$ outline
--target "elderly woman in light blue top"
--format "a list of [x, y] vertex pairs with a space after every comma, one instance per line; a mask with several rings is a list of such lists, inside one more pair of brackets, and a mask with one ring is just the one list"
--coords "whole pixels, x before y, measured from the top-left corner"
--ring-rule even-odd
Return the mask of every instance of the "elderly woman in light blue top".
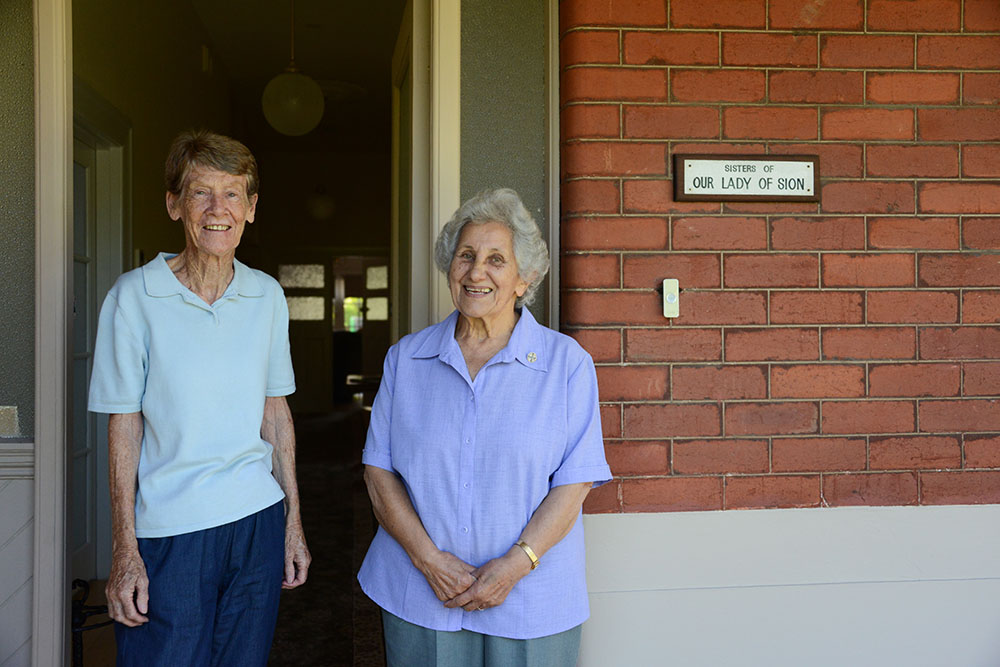
[[145, 265], [119, 277], [101, 308], [89, 401], [90, 411], [108, 413], [112, 527], [112, 566], [106, 590], [110, 616], [116, 621], [117, 665], [159, 665], [266, 665], [282, 586], [292, 589], [305, 581], [310, 559], [302, 531], [294, 465], [294, 433], [286, 398], [295, 388], [289, 349], [287, 304], [276, 280], [234, 259], [245, 225], [254, 222], [258, 193], [257, 163], [245, 145], [225, 136], [200, 131], [181, 133], [172, 144], [166, 164], [166, 210], [172, 220], [182, 223], [186, 244], [179, 254], [162, 253]]
[[591, 358], [573, 339], [537, 324], [527, 308], [548, 268], [548, 252], [534, 221], [513, 190], [484, 191], [461, 206], [439, 235], [435, 249], [436, 265], [446, 274], [456, 310], [442, 322], [400, 340], [387, 355], [363, 456], [366, 483], [380, 526], [358, 575], [364, 591], [382, 608], [388, 665], [556, 666], [576, 664], [581, 624], [588, 616], [581, 506], [591, 487], [612, 477], [604, 456], [595, 370]]

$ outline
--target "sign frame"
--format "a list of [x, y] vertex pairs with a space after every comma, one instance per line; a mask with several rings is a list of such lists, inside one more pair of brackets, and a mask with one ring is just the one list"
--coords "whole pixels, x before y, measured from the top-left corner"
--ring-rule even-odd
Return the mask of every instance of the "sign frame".
[[[818, 155], [793, 154], [787, 155], [767, 154], [769, 155], [728, 153], [710, 154], [677, 153], [673, 155], [674, 179], [674, 200], [680, 202], [724, 202], [728, 201], [753, 202], [820, 202], [821, 198], [819, 173], [820, 167]], [[813, 168], [813, 195], [802, 195], [754, 194], [748, 193], [727, 195], [690, 193], [684, 191], [685, 173], [685, 160], [704, 160], [716, 162], [728, 162], [732, 161], [747, 162], [802, 162], [811, 163]]]

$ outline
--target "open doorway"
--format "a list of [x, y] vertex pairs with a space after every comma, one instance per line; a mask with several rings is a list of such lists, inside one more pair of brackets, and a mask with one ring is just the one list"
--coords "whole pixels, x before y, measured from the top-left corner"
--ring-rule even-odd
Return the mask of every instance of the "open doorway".
[[[323, 494], [302, 500], [309, 540], [317, 561], [338, 564], [338, 569], [317, 567], [313, 575], [339, 577], [333, 587], [314, 580], [295, 594], [302, 598], [315, 589], [324, 592], [305, 607], [330, 607], [326, 592], [346, 588], [351, 597], [358, 524], [370, 519], [358, 498], [359, 460], [369, 406], [378, 382], [382, 359], [392, 339], [389, 319], [410, 309], [409, 276], [401, 275], [392, 242], [393, 176], [392, 59], [404, 18], [405, 0], [364, 4], [295, 0], [295, 61], [324, 91], [326, 110], [318, 127], [304, 136], [290, 137], [273, 130], [261, 113], [261, 91], [289, 63], [290, 3], [255, 0], [241, 3], [238, 12], [225, 0], [156, 0], [150, 3], [78, 1], [73, 2], [74, 79], [101, 98], [128, 126], [127, 137], [133, 150], [127, 164], [125, 191], [132, 224], [122, 224], [118, 267], [114, 270], [81, 253], [78, 264], [117, 274], [151, 260], [159, 251], [176, 252], [184, 246], [181, 229], [164, 214], [162, 164], [171, 138], [180, 130], [203, 126], [236, 137], [250, 147], [260, 164], [261, 188], [255, 223], [249, 226], [236, 256], [246, 264], [270, 273], [284, 285], [293, 315], [290, 327], [298, 390], [290, 399], [298, 423], [304, 424], [298, 471]], [[101, 523], [107, 488], [94, 488], [106, 466], [106, 442], [96, 442], [74, 453], [85, 465], [68, 515], [73, 529], [97, 541], [81, 552], [79, 539], [69, 545], [82, 554], [88, 578], [107, 574], [91, 564], [103, 541], [93, 526]], [[311, 649], [316, 664], [350, 664], [322, 644], [323, 632], [334, 633], [336, 624], [305, 629], [318, 642]], [[77, 286], [95, 311], [109, 286], [83, 276]], [[74, 423], [94, 435], [103, 429], [84, 414], [85, 391], [74, 397]], [[310, 664], [289, 654], [300, 641], [285, 639], [277, 664]], [[85, 665], [101, 664], [87, 649]], [[355, 625], [348, 599], [346, 627]], [[89, 364], [85, 346], [76, 366]], [[398, 231], [408, 239], [411, 227], [403, 222]], [[395, 334], [407, 333], [408, 323], [395, 329]], [[341, 530], [335, 537], [320, 531]], [[87, 323], [97, 320], [88, 310]]]

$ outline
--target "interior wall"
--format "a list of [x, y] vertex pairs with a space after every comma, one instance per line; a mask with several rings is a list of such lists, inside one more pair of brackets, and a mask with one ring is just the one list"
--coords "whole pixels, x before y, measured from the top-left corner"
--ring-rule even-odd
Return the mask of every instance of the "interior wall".
[[178, 132], [191, 128], [204, 128], [227, 133], [231, 128], [230, 95], [221, 62], [211, 56], [211, 41], [191, 5], [185, 0], [169, 2], [127, 2], [123, 0], [74, 0], [73, 5], [73, 73], [130, 120], [133, 132], [132, 194], [133, 245], [142, 251], [147, 261], [160, 251], [179, 251], [183, 246], [182, 228], [168, 218], [164, 205], [163, 164], [171, 141]]
[[390, 162], [388, 153], [378, 152], [282, 151], [265, 150], [255, 152], [260, 171], [261, 191], [254, 224], [248, 227], [239, 251], [241, 260], [266, 270], [275, 263], [274, 254], [277, 250], [299, 247], [305, 248], [358, 249], [389, 251], [390, 181]]

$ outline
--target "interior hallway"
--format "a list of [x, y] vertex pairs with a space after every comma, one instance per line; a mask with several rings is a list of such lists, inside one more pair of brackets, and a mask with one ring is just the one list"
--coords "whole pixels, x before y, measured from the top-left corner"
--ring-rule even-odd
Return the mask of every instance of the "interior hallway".
[[370, 414], [351, 403], [327, 415], [296, 418], [297, 450], [297, 468], [305, 533], [313, 559], [307, 583], [299, 589], [283, 592], [276, 633], [269, 664], [276, 666], [327, 666], [381, 667], [384, 663], [379, 610], [362, 592], [355, 578], [376, 526], [362, 478], [361, 455]]

